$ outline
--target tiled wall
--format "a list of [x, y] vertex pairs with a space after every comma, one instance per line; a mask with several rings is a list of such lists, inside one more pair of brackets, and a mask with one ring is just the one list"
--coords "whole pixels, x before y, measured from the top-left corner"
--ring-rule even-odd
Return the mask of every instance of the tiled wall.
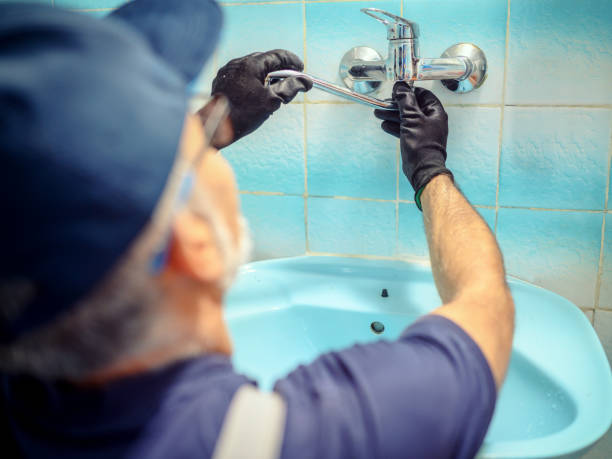
[[[383, 26], [358, 11], [369, 5], [402, 15], [421, 24], [421, 55], [435, 58], [454, 42], [474, 42], [486, 52], [490, 73], [483, 87], [469, 95], [451, 95], [439, 83], [427, 84], [442, 99], [449, 114], [448, 163], [462, 189], [498, 236], [510, 274], [555, 291], [571, 300], [588, 314], [612, 360], [612, 213], [609, 209], [612, 103], [612, 2], [608, 0], [461, 0], [269, 1], [238, 0], [223, 4], [225, 23], [221, 45], [193, 89], [206, 93], [218, 67], [234, 57], [279, 47], [287, 48], [302, 57], [309, 73], [337, 82], [337, 66], [344, 52], [356, 45], [373, 46], [386, 55], [386, 37]], [[279, 111], [260, 130], [223, 152], [235, 168], [242, 195], [243, 210], [250, 219], [260, 258], [310, 254], [332, 254], [409, 259], [428, 256], [421, 215], [414, 205], [412, 191], [400, 168], [397, 142], [381, 131], [370, 110], [313, 90]], [[49, 3], [104, 16], [123, 0], [45, 0]]]
[[[226, 26], [214, 63], [203, 73], [198, 89], [207, 91], [216, 69], [232, 57], [282, 46], [301, 56], [309, 73], [338, 82], [337, 67], [342, 54], [355, 45], [368, 45], [387, 53], [384, 27], [358, 11], [370, 5], [401, 15], [420, 23], [422, 56], [437, 57], [451, 44], [464, 41], [477, 43], [487, 54], [490, 75], [482, 88], [468, 95], [452, 95], [437, 82], [427, 84], [444, 102], [450, 117], [449, 164], [461, 188], [496, 233], [503, 250], [509, 273], [557, 292], [582, 307], [593, 322], [612, 359], [612, 217], [608, 210], [612, 112], [612, 2], [605, 0], [470, 0], [370, 0], [366, 1], [238, 2], [225, 4]], [[224, 151], [236, 170], [246, 215], [250, 218], [260, 258], [307, 254], [342, 254], [409, 259], [427, 257], [427, 248], [420, 214], [415, 206], [411, 187], [401, 172], [397, 143], [381, 131], [370, 110], [313, 90], [279, 112], [259, 132]]]

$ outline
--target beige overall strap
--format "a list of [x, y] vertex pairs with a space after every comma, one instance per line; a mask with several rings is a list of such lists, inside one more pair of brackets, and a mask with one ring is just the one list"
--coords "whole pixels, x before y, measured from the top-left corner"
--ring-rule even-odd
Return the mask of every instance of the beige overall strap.
[[278, 459], [283, 441], [286, 415], [286, 404], [279, 394], [272, 392], [263, 392], [250, 385], [243, 385], [235, 394], [230, 404], [213, 454], [212, 459]]

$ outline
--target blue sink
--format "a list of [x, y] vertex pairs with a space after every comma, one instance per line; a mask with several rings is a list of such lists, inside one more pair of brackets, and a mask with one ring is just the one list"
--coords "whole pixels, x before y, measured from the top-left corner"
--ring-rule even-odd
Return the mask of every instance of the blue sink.
[[[235, 345], [234, 363], [237, 369], [259, 381], [262, 388], [270, 389], [276, 379], [285, 375], [299, 364], [308, 363], [321, 353], [349, 346], [355, 343], [397, 338], [405, 327], [440, 304], [430, 267], [401, 262], [330, 257], [299, 257], [253, 263], [244, 267], [228, 296], [226, 316]], [[548, 291], [514, 279], [509, 279], [516, 306], [516, 330], [510, 367], [495, 413], [479, 457], [520, 458], [580, 456], [606, 432], [612, 421], [612, 377], [610, 367], [600, 343], [584, 314], [567, 300]], [[375, 320], [385, 325], [381, 334], [373, 333], [371, 325]], [[382, 289], [387, 289], [388, 297], [381, 296]]]

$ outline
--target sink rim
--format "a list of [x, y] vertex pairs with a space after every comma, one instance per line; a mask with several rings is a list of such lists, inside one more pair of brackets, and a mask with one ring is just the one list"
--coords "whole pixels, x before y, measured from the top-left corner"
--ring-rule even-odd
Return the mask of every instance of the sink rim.
[[[546, 327], [542, 327], [540, 337], [545, 340], [556, 329], [549, 324], [562, 319], [571, 324], [571, 328], [562, 329], [565, 346], [537, 351], [539, 344], [514, 342], [512, 351], [524, 354], [553, 381], [566, 391], [576, 408], [576, 417], [568, 426], [549, 435], [526, 440], [503, 441], [483, 444], [478, 457], [556, 457], [585, 451], [607, 432], [612, 422], [612, 372], [602, 347], [590, 323], [584, 314], [567, 299], [555, 293], [520, 279], [508, 276], [509, 283], [514, 292], [542, 297], [545, 301], [555, 305], [555, 317], [546, 318]], [[427, 264], [410, 261], [328, 256], [301, 256], [252, 262], [241, 269], [241, 277], [246, 277], [269, 273], [284, 274], [291, 271], [315, 277], [326, 276], [354, 277], [376, 267], [377, 277], [365, 276], [378, 279], [393, 272], [393, 280], [407, 279], [406, 273], [431, 276], [431, 269]], [[582, 356], [580, 372], [568, 365], [554, 366], [541, 360], [543, 355], [561, 356], [567, 349]], [[540, 309], [528, 308], [517, 303], [517, 324], [529, 315], [537, 315]], [[274, 277], [276, 289], [281, 287], [282, 279]], [[227, 316], [231, 317], [234, 312], [228, 302]], [[580, 337], [578, 342], [570, 342], [569, 337]], [[531, 348], [535, 353], [535, 360], [527, 351]], [[607, 412], [600, 407], [610, 406]], [[290, 300], [291, 292], [284, 292]], [[545, 318], [540, 311], [540, 318]], [[241, 311], [240, 315], [249, 312]]]

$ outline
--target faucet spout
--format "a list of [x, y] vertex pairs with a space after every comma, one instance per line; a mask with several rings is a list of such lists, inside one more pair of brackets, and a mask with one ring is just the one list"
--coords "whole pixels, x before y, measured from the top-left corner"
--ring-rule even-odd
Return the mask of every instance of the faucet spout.
[[345, 99], [375, 108], [387, 110], [397, 110], [396, 102], [383, 100], [368, 96], [334, 84], [330, 82], [299, 71], [289, 70], [281, 70], [268, 73], [265, 79], [265, 86], [270, 85], [275, 80], [287, 78], [293, 76], [299, 76], [307, 79], [313, 83], [313, 87]]
[[464, 57], [460, 56], [452, 58], [423, 58], [419, 59], [417, 70], [417, 74], [415, 80], [447, 80], [451, 79], [460, 81], [465, 79], [471, 72], [471, 62]]

